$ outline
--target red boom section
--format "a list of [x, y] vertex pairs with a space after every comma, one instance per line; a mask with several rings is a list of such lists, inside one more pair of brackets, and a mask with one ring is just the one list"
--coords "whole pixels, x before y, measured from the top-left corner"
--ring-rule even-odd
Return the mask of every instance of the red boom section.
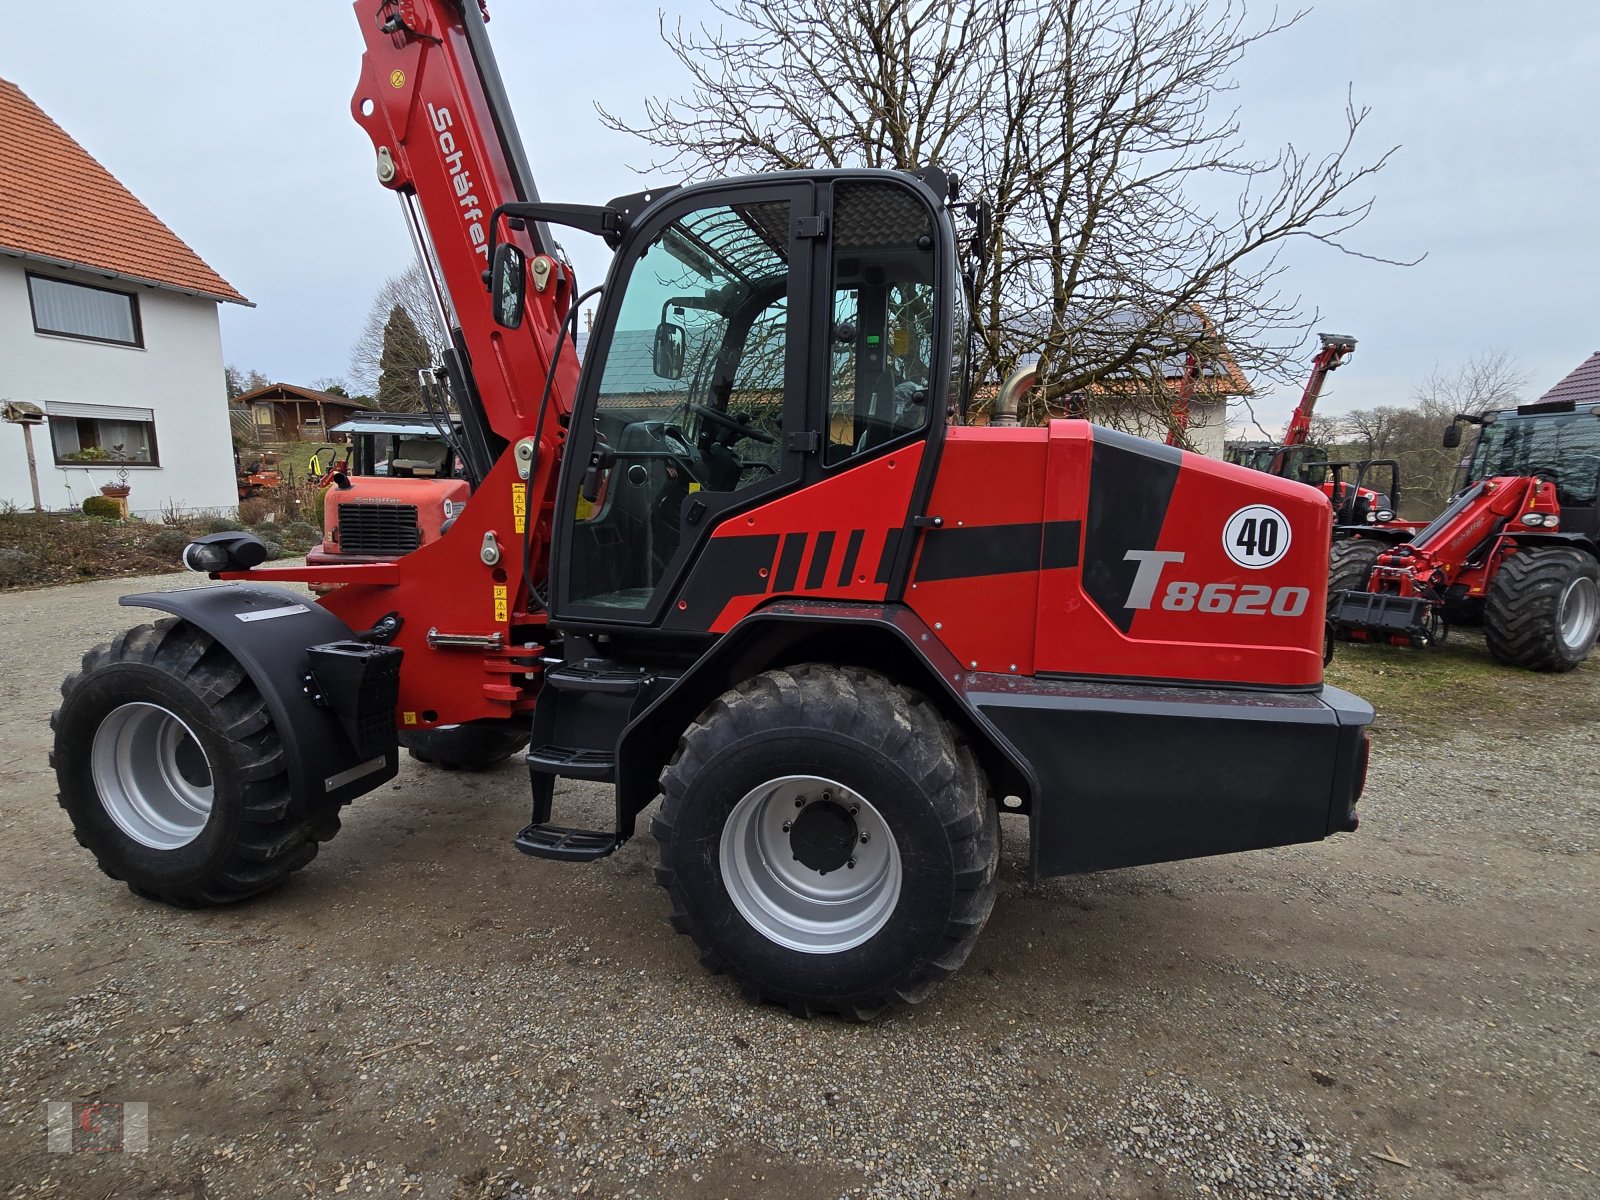
[[[526, 319], [519, 330], [506, 330], [493, 322], [484, 275], [489, 266], [490, 217], [498, 205], [525, 200], [470, 44], [465, 21], [479, 19], [451, 0], [395, 0], [375, 6], [371, 0], [359, 0], [353, 5], [367, 44], [351, 113], [373, 141], [381, 184], [416, 201], [471, 362], [489, 427], [509, 442], [532, 432], [538, 414], [534, 412], [572, 293], [570, 272], [557, 262], [551, 283], [542, 292], [529, 287]], [[578, 367], [569, 347], [551, 393], [556, 417], [570, 413]], [[535, 245], [529, 232], [501, 227], [500, 239], [517, 241], [531, 258], [552, 248]], [[543, 452], [559, 446], [559, 421], [548, 421]]]
[[[394, 642], [406, 651], [399, 701], [402, 725], [422, 728], [529, 710], [540, 671], [538, 629], [547, 617], [534, 591], [547, 580], [549, 533], [560, 453], [576, 388], [578, 365], [571, 345], [559, 358], [542, 427], [537, 408], [573, 294], [573, 280], [565, 265], [547, 261], [548, 272], [533, 272], [536, 257], [552, 249], [536, 243], [533, 230], [499, 230], [527, 253], [531, 278], [548, 277], [542, 288], [529, 286], [524, 323], [515, 331], [495, 325], [485, 281], [492, 213], [501, 204], [524, 200], [508, 139], [513, 133], [485, 43], [475, 54], [472, 39], [482, 13], [452, 0], [357, 0], [353, 7], [367, 46], [351, 111], [372, 140], [379, 182], [402, 196], [440, 279], [471, 395], [460, 397], [467, 418], [480, 412], [491, 442], [508, 443], [443, 538], [393, 562], [230, 573], [223, 577], [343, 585], [320, 601], [356, 631], [391, 613], [403, 621]], [[520, 462], [515, 443], [532, 437], [538, 426], [541, 440]]]
[[1322, 334], [1323, 348], [1314, 359], [1312, 371], [1303, 392], [1302, 397], [1287, 426], [1284, 441], [1285, 446], [1304, 445], [1310, 438], [1312, 416], [1328, 375], [1342, 364], [1355, 349], [1355, 340], [1334, 335]]

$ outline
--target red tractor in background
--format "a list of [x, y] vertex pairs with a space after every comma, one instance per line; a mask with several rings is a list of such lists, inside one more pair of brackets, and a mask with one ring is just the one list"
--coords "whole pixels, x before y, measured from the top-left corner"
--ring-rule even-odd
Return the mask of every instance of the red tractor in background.
[[1462, 423], [1478, 424], [1481, 431], [1463, 470], [1465, 484], [1439, 517], [1396, 546], [1361, 538], [1334, 543], [1330, 566], [1330, 624], [1342, 637], [1422, 646], [1444, 640], [1451, 624], [1482, 624], [1490, 653], [1502, 662], [1541, 671], [1569, 671], [1584, 661], [1596, 643], [1600, 614], [1600, 406], [1578, 408], [1569, 400], [1526, 405], [1477, 417], [1461, 415], [1446, 429], [1445, 447], [1460, 446]]
[[[657, 189], [590, 206], [540, 201], [475, 1], [361, 0], [353, 6], [368, 45], [352, 112], [373, 143], [378, 182], [396, 193], [435, 280], [452, 342], [444, 360], [470, 496], [440, 537], [389, 559], [258, 570], [265, 548], [249, 534], [213, 534], [186, 547], [186, 563], [232, 584], [124, 598], [171, 615], [89, 651], [53, 718], [59, 794], [83, 846], [138, 894], [184, 907], [238, 901], [278, 885], [338, 831], [341, 807], [397, 775], [400, 733], [428, 738], [458, 766], [491, 766], [530, 740], [531, 819], [513, 840], [524, 854], [567, 863], [599, 860], [629, 839], [648, 807], [674, 926], [758, 999], [858, 1018], [921, 999], [968, 956], [996, 897], [1000, 810], [1024, 814], [1035, 878], [1309, 841], [1356, 828], [1372, 707], [1322, 681], [1330, 506], [1316, 490], [1071, 419], [1025, 429], [964, 426], [969, 273], [982, 240], [956, 232], [981, 214], [938, 169], [792, 172]], [[581, 295], [550, 226], [601, 236], [615, 252], [580, 375], [574, 349]], [[611, 828], [571, 829], [552, 820], [558, 778], [611, 784]], [[313, 603], [272, 583], [338, 585]]]
[[308, 564], [391, 561], [438, 539], [464, 507], [472, 491], [458, 447], [461, 428], [440, 414], [364, 412], [356, 414], [332, 431], [347, 436], [350, 449], [342, 461], [329, 460], [328, 470], [318, 482], [324, 487], [324, 542], [307, 555]]
[[249, 452], [244, 456], [236, 448], [234, 452], [238, 500], [244, 500], [257, 496], [266, 490], [278, 487], [282, 481], [279, 452], [275, 450], [264, 450]]
[[1397, 515], [1400, 498], [1399, 465], [1392, 459], [1329, 461], [1326, 449], [1311, 443], [1312, 418], [1328, 376], [1348, 361], [1358, 342], [1349, 335], [1318, 333], [1321, 348], [1313, 360], [1311, 372], [1281, 442], [1229, 442], [1224, 453], [1228, 461], [1284, 478], [1294, 479], [1322, 489], [1334, 509], [1334, 538], [1364, 536], [1393, 541], [1421, 528], [1421, 524], [1401, 521]]

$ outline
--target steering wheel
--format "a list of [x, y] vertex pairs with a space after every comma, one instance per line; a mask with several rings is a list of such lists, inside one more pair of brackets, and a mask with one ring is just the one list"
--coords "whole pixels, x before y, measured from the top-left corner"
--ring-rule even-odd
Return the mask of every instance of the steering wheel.
[[776, 444], [777, 438], [772, 435], [740, 421], [726, 413], [711, 407], [690, 401], [687, 406], [690, 411], [696, 413], [714, 425], [733, 430], [742, 436], [764, 444]]

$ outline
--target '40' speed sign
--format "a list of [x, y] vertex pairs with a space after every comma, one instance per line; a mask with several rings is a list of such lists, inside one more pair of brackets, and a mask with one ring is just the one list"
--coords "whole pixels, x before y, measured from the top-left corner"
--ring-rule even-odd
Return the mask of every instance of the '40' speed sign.
[[1241, 567], [1259, 569], [1270, 567], [1282, 559], [1291, 545], [1291, 531], [1288, 521], [1280, 511], [1270, 506], [1257, 504], [1238, 509], [1226, 522], [1223, 533], [1223, 546], [1230, 559]]

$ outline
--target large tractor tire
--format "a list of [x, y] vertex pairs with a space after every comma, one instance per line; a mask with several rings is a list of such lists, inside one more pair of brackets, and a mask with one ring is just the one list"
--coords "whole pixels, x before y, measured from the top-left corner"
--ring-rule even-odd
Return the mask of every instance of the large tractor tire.
[[1593, 557], [1580, 550], [1557, 547], [1524, 550], [1506, 557], [1492, 579], [1484, 609], [1484, 631], [1489, 651], [1500, 661], [1538, 671], [1567, 672], [1581, 664], [1593, 648], [1600, 628], [1600, 568]]
[[473, 772], [486, 770], [499, 764], [526, 748], [530, 738], [531, 721], [509, 722], [486, 720], [422, 731], [400, 731], [399, 742], [414, 760], [445, 770]]
[[662, 779], [664, 799], [652, 830], [661, 847], [657, 879], [671, 895], [673, 926], [694, 940], [708, 969], [731, 974], [753, 998], [785, 1005], [798, 1016], [827, 1011], [858, 1021], [918, 1001], [966, 960], [992, 908], [997, 888], [998, 812], [972, 750], [922, 695], [867, 670], [802, 665], [763, 673], [719, 697], [687, 731]]
[[51, 718], [60, 803], [71, 819], [78, 841], [94, 855], [103, 871], [138, 894], [184, 908], [230, 903], [267, 891], [312, 860], [319, 845], [339, 832], [337, 808], [306, 811], [291, 796], [280, 740], [259, 691], [230, 653], [197, 627], [177, 618], [139, 626], [90, 651], [62, 686], [63, 703]]
[[1361, 538], [1349, 538], [1335, 541], [1331, 547], [1328, 584], [1330, 596], [1340, 590], [1367, 591], [1372, 570], [1377, 560], [1389, 547], [1382, 542]]

